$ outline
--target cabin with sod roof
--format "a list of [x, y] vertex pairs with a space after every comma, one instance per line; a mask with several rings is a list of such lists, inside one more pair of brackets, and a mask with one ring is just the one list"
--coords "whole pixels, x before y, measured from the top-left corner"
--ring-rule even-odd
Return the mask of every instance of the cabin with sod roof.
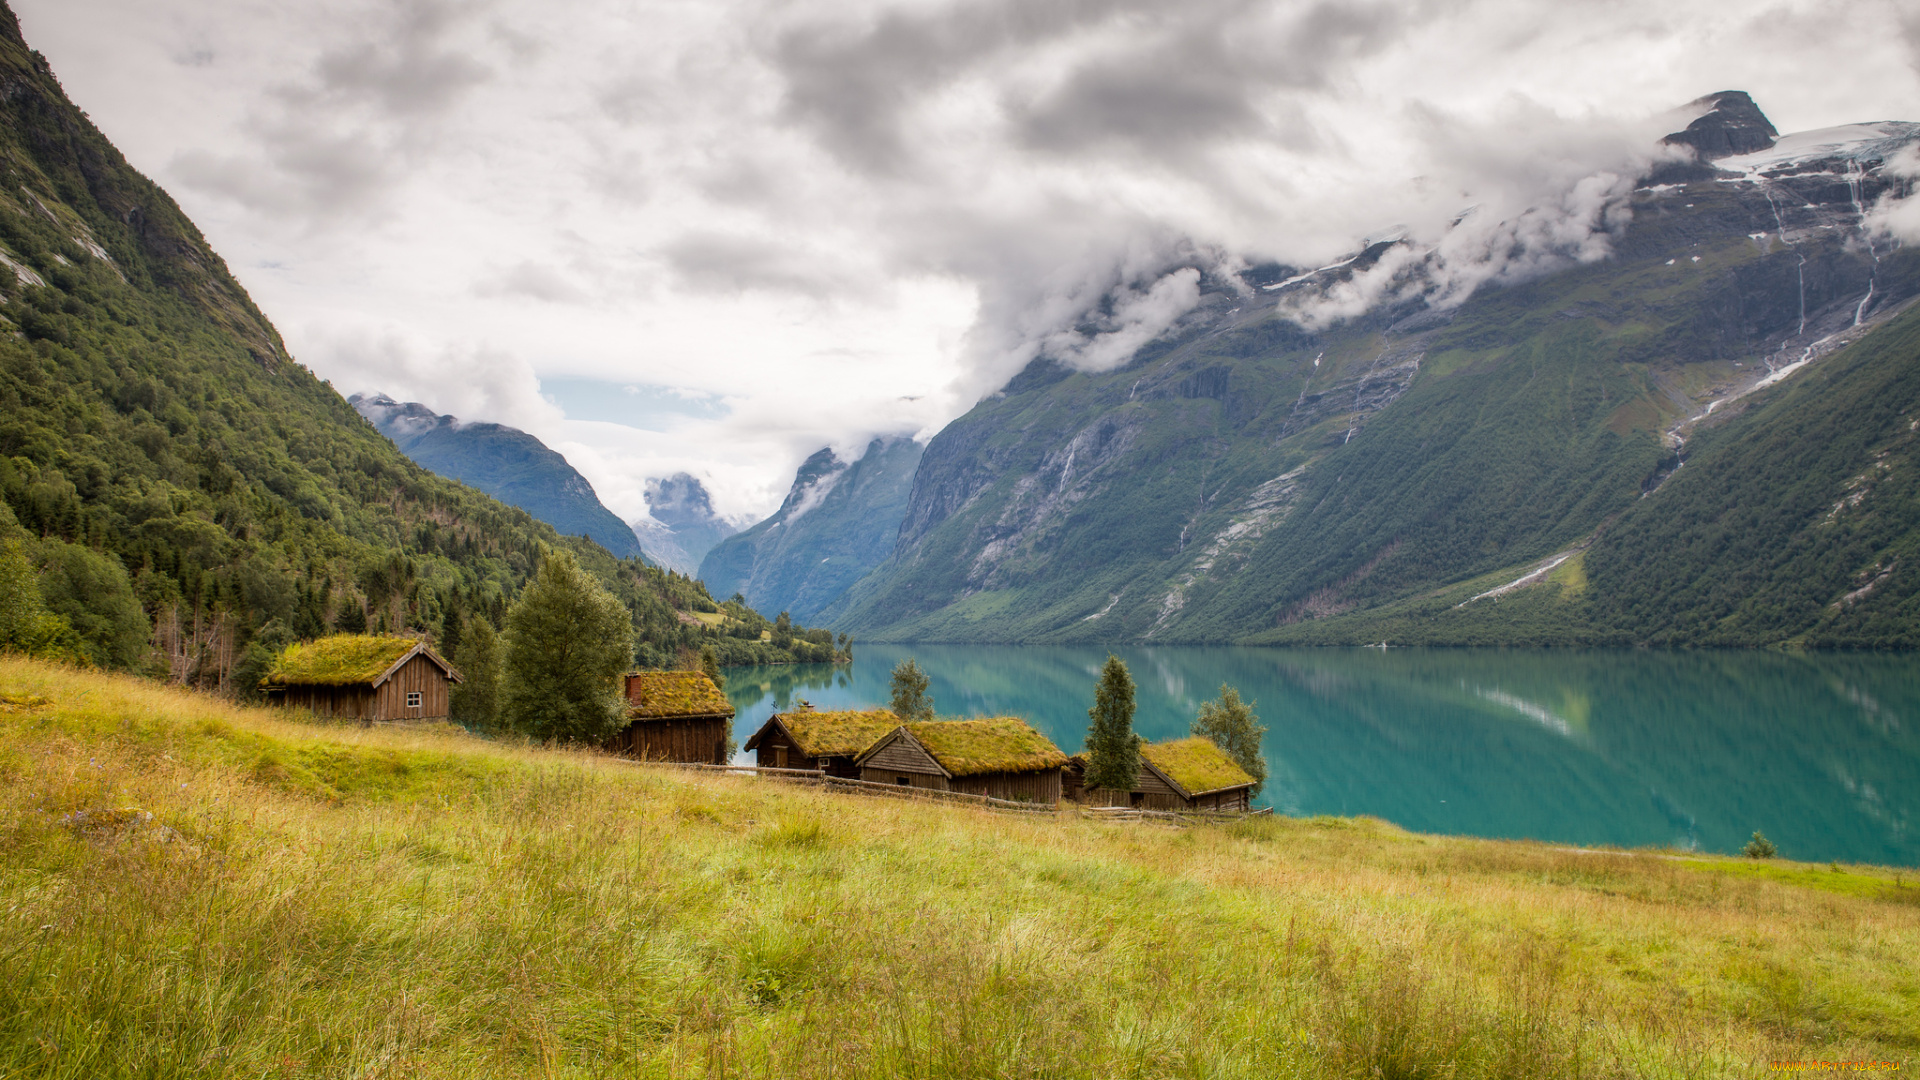
[[608, 750], [649, 761], [726, 765], [726, 747], [736, 711], [722, 690], [701, 671], [647, 671], [629, 673], [625, 678], [625, 695], [628, 705], [629, 724], [603, 745]]
[[861, 772], [854, 759], [899, 725], [899, 716], [886, 709], [855, 711], [818, 711], [802, 709], [772, 716], [745, 744], [745, 749], [757, 753], [756, 765], [763, 768], [822, 770], [829, 776], [859, 780]]
[[916, 722], [899, 725], [859, 755], [855, 762], [864, 781], [1051, 805], [1060, 801], [1062, 768], [1069, 760], [1050, 740], [1016, 717]]
[[[1205, 737], [1194, 737], [1142, 745], [1139, 775], [1131, 791], [1088, 789], [1085, 794], [1086, 801], [1095, 806], [1129, 806], [1142, 809], [1184, 812], [1249, 812], [1253, 779], [1232, 758]], [[1080, 775], [1084, 776], [1085, 760], [1076, 757]]]
[[339, 635], [287, 646], [260, 684], [272, 704], [309, 710], [318, 717], [376, 722], [448, 720], [450, 683], [462, 681], [459, 673], [425, 643], [395, 636]]

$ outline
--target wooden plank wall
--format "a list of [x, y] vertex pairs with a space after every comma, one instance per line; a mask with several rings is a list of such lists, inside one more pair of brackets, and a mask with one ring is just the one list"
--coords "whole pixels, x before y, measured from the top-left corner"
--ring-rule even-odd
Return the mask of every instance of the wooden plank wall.
[[[374, 720], [403, 720], [446, 719], [449, 715], [449, 682], [442, 670], [424, 656], [416, 655], [375, 691]], [[422, 704], [415, 708], [407, 708], [406, 697], [408, 692], [420, 692]]]
[[713, 718], [636, 721], [607, 744], [609, 749], [645, 760], [698, 764], [726, 764], [722, 754], [730, 723], [728, 719]]
[[764, 768], [813, 769], [821, 767], [816, 760], [801, 753], [799, 749], [783, 731], [776, 727], [763, 737], [755, 749], [757, 766]]
[[895, 736], [878, 751], [865, 759], [864, 767], [911, 773], [929, 773], [944, 776], [941, 768], [918, 742], [906, 737]]
[[[947, 778], [938, 774], [914, 771], [908, 772], [886, 767], [876, 767], [870, 761], [860, 769], [859, 779], [873, 783], [920, 788], [930, 790], [949, 790]], [[904, 785], [899, 782], [906, 781]]]
[[1061, 769], [1057, 768], [1025, 772], [994, 772], [954, 778], [949, 785], [951, 790], [987, 796], [1003, 800], [1055, 804], [1061, 799]]
[[289, 708], [305, 709], [322, 718], [371, 721], [374, 711], [374, 692], [366, 686], [331, 687], [326, 686], [288, 686], [284, 695], [284, 705]]

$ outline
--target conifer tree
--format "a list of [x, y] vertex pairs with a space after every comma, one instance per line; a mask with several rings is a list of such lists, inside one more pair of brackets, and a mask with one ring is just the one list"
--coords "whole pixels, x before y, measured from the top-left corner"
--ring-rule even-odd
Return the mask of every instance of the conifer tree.
[[1250, 794], [1257, 796], [1263, 788], [1268, 769], [1260, 750], [1261, 737], [1267, 730], [1253, 711], [1254, 702], [1242, 702], [1236, 688], [1223, 684], [1220, 689], [1220, 700], [1204, 702], [1191, 728], [1191, 734], [1207, 738], [1234, 760], [1255, 782]]
[[701, 647], [700, 658], [701, 670], [713, 683], [715, 687], [724, 691], [726, 684], [724, 676], [721, 672], [716, 653], [711, 644], [706, 644]]
[[910, 656], [898, 664], [892, 671], [892, 710], [903, 722], [932, 720], [935, 716], [934, 705], [929, 691], [930, 679]]
[[626, 608], [580, 567], [569, 551], [550, 551], [508, 615], [503, 668], [502, 718], [505, 727], [542, 740], [600, 742], [618, 730], [624, 718], [620, 679], [632, 662], [632, 624]]
[[1090, 725], [1086, 741], [1088, 761], [1084, 782], [1087, 789], [1104, 788], [1130, 792], [1137, 781], [1140, 765], [1139, 745], [1132, 728], [1135, 705], [1134, 683], [1124, 662], [1111, 654], [1105, 663], [1096, 689], [1095, 704], [1089, 711]]
[[450, 707], [453, 720], [474, 731], [494, 731], [500, 728], [500, 700], [501, 660], [498, 636], [487, 619], [476, 616], [467, 627], [452, 659], [463, 680], [453, 685], [450, 692]]

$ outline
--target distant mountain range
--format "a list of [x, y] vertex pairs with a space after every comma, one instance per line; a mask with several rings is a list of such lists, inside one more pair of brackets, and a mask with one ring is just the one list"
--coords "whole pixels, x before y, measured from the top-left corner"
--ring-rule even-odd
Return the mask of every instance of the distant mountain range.
[[586, 536], [617, 557], [641, 556], [643, 549], [632, 528], [601, 504], [590, 483], [559, 454], [525, 431], [494, 423], [466, 423], [416, 402], [400, 403], [384, 394], [354, 394], [348, 402], [415, 463], [437, 474], [466, 483], [526, 512], [566, 535]]
[[[743, 580], [861, 636], [901, 641], [1760, 644], [1920, 647], [1920, 311], [1920, 253], [1875, 230], [1870, 215], [1879, 199], [1914, 195], [1914, 180], [1887, 163], [1920, 141], [1920, 124], [1874, 123], [1781, 137], [1747, 94], [1726, 91], [1699, 102], [1701, 118], [1667, 139], [1688, 157], [1663, 163], [1624, 202], [1632, 217], [1609, 226], [1606, 255], [1446, 301], [1438, 256], [1392, 240], [1325, 269], [1268, 266], [1225, 277], [1199, 266], [1203, 300], [1194, 312], [1115, 371], [1081, 372], [1044, 357], [931, 439], [901, 505], [896, 484], [852, 493], [813, 530], [897, 525], [886, 560], [829, 600], [845, 577], [800, 579], [801, 553], [820, 566], [820, 540], [790, 546], [791, 558], [740, 557], [781, 515], [710, 554], [703, 570], [722, 595]], [[1391, 274], [1378, 304], [1323, 328], [1298, 312]], [[815, 457], [797, 479], [791, 507], [832, 463]]]
[[683, 472], [664, 478], [649, 479], [644, 490], [650, 516], [629, 523], [650, 558], [664, 566], [690, 576], [697, 574], [703, 558], [715, 544], [736, 533], [739, 529], [715, 513], [709, 492], [698, 478]]
[[767, 613], [787, 610], [794, 618], [809, 622], [891, 555], [925, 446], [910, 438], [873, 439], [855, 462], [842, 462], [831, 449], [822, 449], [803, 462], [786, 499], [775, 513], [748, 530], [725, 539], [708, 552], [700, 566], [700, 577], [717, 597], [741, 593], [754, 608]]

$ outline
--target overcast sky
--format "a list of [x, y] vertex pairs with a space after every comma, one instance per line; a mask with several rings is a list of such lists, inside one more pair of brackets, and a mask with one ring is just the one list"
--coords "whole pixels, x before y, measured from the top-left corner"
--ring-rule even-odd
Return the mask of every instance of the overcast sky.
[[[1244, 0], [808, 0], [12, 0], [30, 44], [47, 54], [68, 92], [130, 159], [176, 196], [307, 364], [345, 393], [366, 389], [528, 429], [567, 455], [618, 514], [640, 516], [644, 478], [684, 469], [706, 478], [723, 513], [754, 519], [776, 506], [801, 458], [823, 445], [855, 449], [876, 433], [933, 433], [1043, 350], [1088, 367], [1115, 363], [1193, 303], [1193, 265], [1268, 261], [1317, 266], [1395, 229], [1434, 241], [1468, 205], [1482, 222], [1529, 220], [1521, 239], [1581, 257], [1603, 257], [1607, 210], [1683, 102], [1718, 89], [1746, 89], [1783, 131], [1920, 116], [1920, 17], [1911, 3], [1678, 0], [1257, 3]], [[1104, 295], [1115, 299], [1101, 334], [1074, 332]], [[1501, 270], [1479, 264], [1462, 271], [1463, 289]]]

